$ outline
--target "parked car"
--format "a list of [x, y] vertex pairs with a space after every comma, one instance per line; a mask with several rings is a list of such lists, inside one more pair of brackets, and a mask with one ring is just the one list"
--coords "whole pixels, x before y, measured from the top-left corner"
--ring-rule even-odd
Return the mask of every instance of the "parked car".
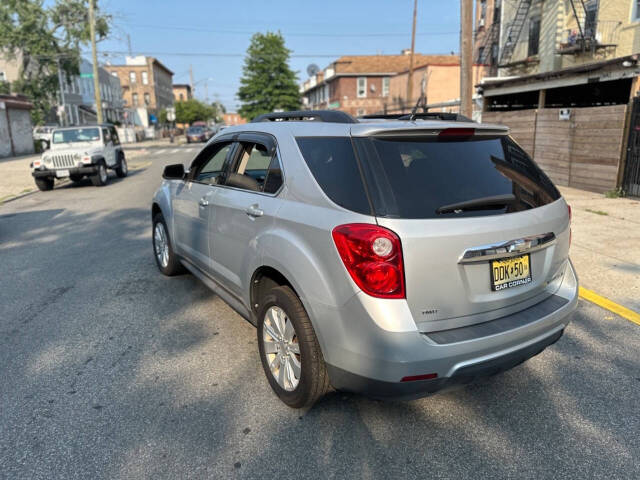
[[551, 181], [501, 126], [477, 124], [455, 116], [433, 119], [430, 115], [358, 121], [339, 111], [267, 113], [249, 124], [230, 127], [216, 137], [195, 157], [188, 171], [180, 164], [167, 166], [152, 204], [154, 257], [161, 272], [169, 277], [189, 270], [257, 328], [258, 349], [267, 380], [280, 399], [294, 408], [312, 405], [330, 386], [379, 398], [413, 398], [506, 370], [541, 352], [560, 338], [578, 301], [578, 281], [569, 257], [570, 209]]
[[187, 129], [186, 134], [187, 143], [198, 142], [205, 142], [209, 140], [213, 135], [208, 129], [209, 128], [202, 126], [199, 125], [195, 126], [191, 126]]
[[118, 177], [126, 177], [128, 173], [127, 163], [115, 127], [108, 124], [103, 125], [57, 128], [52, 132], [51, 150], [44, 153], [40, 159], [33, 162], [31, 166], [36, 185], [42, 191], [53, 189], [55, 179], [69, 178], [74, 182], [79, 182], [87, 175], [90, 179], [94, 186], [104, 186], [108, 181], [108, 169], [114, 170]]
[[52, 133], [56, 126], [48, 126], [38, 126], [34, 128], [33, 133], [33, 137], [34, 141], [40, 143], [41, 148], [43, 151], [49, 148], [51, 143], [51, 139]]

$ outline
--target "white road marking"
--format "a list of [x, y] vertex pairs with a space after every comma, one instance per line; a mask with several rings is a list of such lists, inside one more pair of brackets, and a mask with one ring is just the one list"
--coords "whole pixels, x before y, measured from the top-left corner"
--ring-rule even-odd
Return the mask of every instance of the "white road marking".
[[179, 149], [173, 149], [170, 153], [174, 154], [179, 152], [181, 150]]
[[161, 149], [159, 150], [158, 150], [154, 153], [158, 154], [161, 154], [165, 152], [167, 150], [165, 149]]
[[188, 148], [184, 151], [187, 153], [191, 153], [193, 150], [193, 148]]

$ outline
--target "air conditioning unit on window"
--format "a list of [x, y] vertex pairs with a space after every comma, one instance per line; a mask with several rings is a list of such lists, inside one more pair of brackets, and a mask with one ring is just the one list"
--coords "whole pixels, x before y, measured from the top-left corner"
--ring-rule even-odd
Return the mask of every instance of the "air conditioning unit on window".
[[485, 20], [484, 18], [480, 18], [478, 23], [478, 27], [484, 27], [485, 25]]

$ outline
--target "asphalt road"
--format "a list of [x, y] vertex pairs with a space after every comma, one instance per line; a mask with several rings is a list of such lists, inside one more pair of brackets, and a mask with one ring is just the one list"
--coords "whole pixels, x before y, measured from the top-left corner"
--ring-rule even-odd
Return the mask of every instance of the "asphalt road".
[[257, 351], [255, 330], [191, 275], [168, 279], [158, 273], [152, 256], [149, 205], [163, 165], [192, 159], [195, 148], [150, 149], [148, 155], [129, 160], [131, 167], [141, 166], [122, 181], [112, 176], [107, 187], [65, 185], [50, 192], [40, 192], [0, 206], [0, 479], [95, 478], [374, 478], [587, 478], [640, 479], [640, 327], [584, 301], [562, 339], [534, 359], [486, 382], [411, 402], [381, 402], [334, 392], [309, 411], [290, 410], [272, 394], [262, 370]]

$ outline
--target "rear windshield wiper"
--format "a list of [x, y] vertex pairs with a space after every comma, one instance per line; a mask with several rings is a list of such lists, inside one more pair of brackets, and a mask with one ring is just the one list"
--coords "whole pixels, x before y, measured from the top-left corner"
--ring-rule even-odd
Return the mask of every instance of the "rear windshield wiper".
[[506, 194], [502, 195], [499, 195], [483, 197], [442, 206], [436, 209], [436, 214], [453, 213], [457, 213], [463, 211], [477, 210], [494, 209], [502, 208], [508, 205], [515, 203], [517, 199], [513, 194]]

